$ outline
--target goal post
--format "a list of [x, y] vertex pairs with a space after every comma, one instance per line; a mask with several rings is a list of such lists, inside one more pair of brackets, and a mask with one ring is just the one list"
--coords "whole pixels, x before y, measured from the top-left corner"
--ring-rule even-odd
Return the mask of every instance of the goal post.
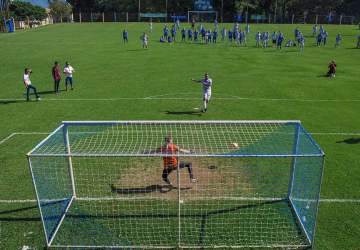
[[[28, 153], [28, 162], [48, 247], [83, 248], [152, 248], [170, 249], [175, 248], [226, 248], [231, 247], [256, 248], [280, 248], [293, 249], [311, 247], [314, 240], [324, 160], [324, 152], [305, 129], [299, 121], [69, 121], [62, 124]], [[183, 151], [173, 151], [168, 149], [169, 138]]]
[[197, 22], [213, 22], [216, 20], [218, 20], [218, 11], [188, 11], [188, 23], [191, 23], [194, 18]]

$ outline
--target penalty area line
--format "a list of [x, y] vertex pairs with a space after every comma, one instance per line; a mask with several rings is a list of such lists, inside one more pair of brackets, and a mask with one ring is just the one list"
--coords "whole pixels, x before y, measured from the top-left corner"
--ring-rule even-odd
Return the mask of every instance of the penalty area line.
[[[198, 100], [202, 98], [201, 96], [197, 97], [171, 97], [170, 94], [165, 94], [163, 95], [158, 95], [143, 97], [128, 97], [106, 98], [46, 98], [42, 99], [42, 102], [52, 102], [52, 101], [56, 102], [69, 101], [77, 102], [88, 101], [107, 101], [114, 102], [112, 101], [133, 100], [143, 100], [147, 101], [152, 100]], [[211, 99], [216, 100], [241, 101], [259, 101], [282, 102], [337, 102], [339, 103], [360, 102], [360, 99], [306, 99], [284, 98], [265, 98], [247, 97], [233, 96], [229, 96], [217, 97], [215, 96]], [[11, 98], [7, 99], [0, 99], [0, 102], [10, 102], [23, 101], [23, 98]], [[194, 94], [192, 93], [178, 93], [178, 95], [185, 94]]]
[[17, 135], [45, 135], [50, 133], [47, 132], [13, 132], [15, 133], [11, 133], [11, 134], [0, 141], [0, 145], [1, 145], [8, 141], [12, 138]]

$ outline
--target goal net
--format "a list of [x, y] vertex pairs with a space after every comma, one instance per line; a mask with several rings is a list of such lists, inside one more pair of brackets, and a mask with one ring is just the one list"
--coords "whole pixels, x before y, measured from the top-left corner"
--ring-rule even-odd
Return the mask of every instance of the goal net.
[[[65, 122], [27, 154], [45, 234], [47, 245], [56, 247], [93, 248], [184, 248], [269, 247], [286, 249], [308, 247], [313, 244], [323, 165], [324, 153], [298, 121], [111, 121], [107, 122]], [[172, 140], [181, 150], [169, 150], [170, 135]], [[164, 182], [164, 171], [168, 174], [168, 180], [171, 184]]]
[[188, 11], [188, 23], [193, 22], [191, 21], [202, 22], [213, 22], [216, 20], [218, 20], [218, 12], [216, 11]]

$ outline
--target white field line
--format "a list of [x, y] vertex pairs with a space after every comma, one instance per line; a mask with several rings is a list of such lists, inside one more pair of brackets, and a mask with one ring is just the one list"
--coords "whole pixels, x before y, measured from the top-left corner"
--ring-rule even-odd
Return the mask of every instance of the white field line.
[[11, 133], [11, 134], [0, 141], [0, 145], [3, 144], [12, 138], [17, 135], [45, 135], [50, 133], [46, 132], [13, 132], [15, 133]]
[[[187, 93], [176, 93], [177, 97], [173, 97], [175, 93], [173, 93], [143, 97], [129, 97], [107, 98], [45, 98], [41, 101], [72, 101], [76, 102], [87, 101], [108, 101], [113, 102], [111, 101], [132, 100], [200, 100], [202, 95], [199, 95], [199, 92], [189, 92]], [[218, 96], [220, 97], [213, 96], [212, 100], [227, 100], [231, 101], [238, 100], [257, 101], [288, 102], [360, 102], [360, 99], [312, 99], [280, 98], [267, 98], [245, 97], [236, 96], [228, 95], [223, 96]], [[7, 98], [9, 99], [3, 98], [5, 99], [0, 99], [0, 102], [23, 101], [25, 98]], [[182, 97], [178, 95], [195, 95], [195, 93], [199, 97]]]
[[13, 133], [11, 134], [0, 141], [0, 145], [4, 143], [10, 139], [17, 134], [15, 133]]

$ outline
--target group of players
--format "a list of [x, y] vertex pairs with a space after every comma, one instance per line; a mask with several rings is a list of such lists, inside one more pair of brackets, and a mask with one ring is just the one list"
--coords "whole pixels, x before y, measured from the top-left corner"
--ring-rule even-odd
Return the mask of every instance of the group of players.
[[[243, 30], [238, 23], [234, 24], [233, 29], [228, 30], [224, 26], [219, 32], [219, 24], [215, 19], [213, 30], [204, 28], [206, 27], [201, 23], [196, 29], [195, 22], [192, 23], [191, 28], [187, 29], [181, 26], [178, 19], [170, 28], [166, 23], [163, 29], [163, 33], [159, 40], [160, 43], [173, 43], [178, 41], [178, 33], [181, 34], [180, 42], [192, 42], [197, 43], [197, 42], [205, 44], [217, 43], [220, 38], [222, 42], [227, 41], [230, 43], [234, 43], [239, 46], [246, 46], [250, 31], [250, 25], [247, 23]], [[255, 37], [256, 47], [266, 48], [270, 46], [270, 38], [272, 42], [272, 46], [278, 49], [282, 49], [285, 38], [284, 34], [280, 31], [271, 33], [267, 31], [263, 32], [257, 31]], [[287, 39], [285, 46], [286, 48], [298, 46], [301, 52], [303, 51], [305, 46], [305, 37], [298, 27], [294, 31], [294, 39]], [[313, 35], [315, 38], [317, 46], [326, 46], [327, 44], [329, 34], [321, 24], [318, 33], [318, 25], [313, 25]], [[143, 48], [147, 48], [149, 37], [145, 31], [141, 37]], [[335, 40], [335, 47], [339, 47], [342, 40], [341, 34], [337, 34]], [[128, 32], [125, 28], [123, 31], [123, 39], [124, 43], [128, 43]], [[151, 21], [149, 25], [150, 29], [150, 34], [153, 30], [153, 25]], [[358, 38], [357, 47], [360, 48], [360, 35]]]

